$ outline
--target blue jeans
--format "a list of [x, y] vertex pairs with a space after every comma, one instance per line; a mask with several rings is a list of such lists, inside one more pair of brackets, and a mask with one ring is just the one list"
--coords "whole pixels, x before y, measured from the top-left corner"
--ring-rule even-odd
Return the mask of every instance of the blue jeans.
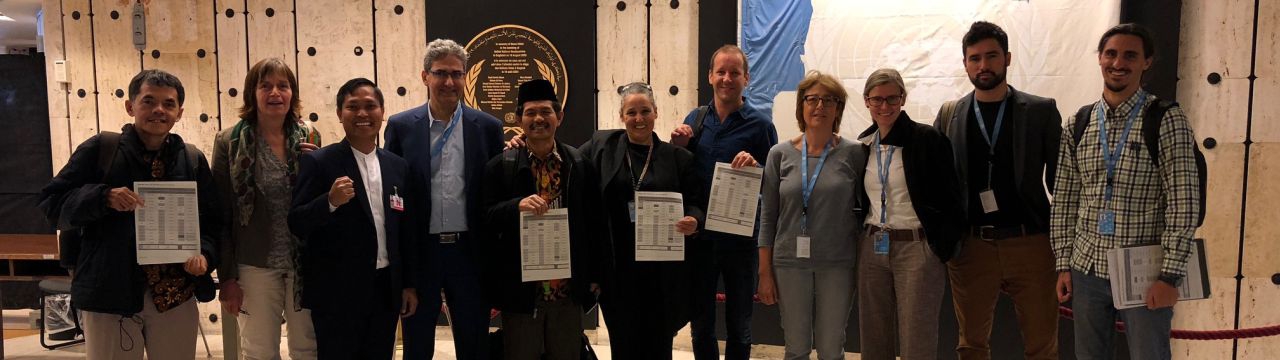
[[694, 284], [698, 303], [702, 310], [699, 315], [692, 320], [691, 329], [692, 344], [695, 358], [700, 360], [719, 359], [719, 353], [716, 334], [716, 312], [715, 295], [721, 275], [723, 275], [726, 299], [725, 304], [725, 320], [727, 332], [725, 360], [748, 359], [750, 354], [751, 338], [750, 328], [758, 267], [758, 253], [752, 249], [748, 252], [715, 252], [714, 261], [705, 269], [701, 269], [695, 273], [699, 277]]
[[1074, 314], [1075, 351], [1077, 359], [1112, 359], [1115, 334], [1114, 323], [1118, 314], [1125, 323], [1129, 354], [1133, 360], [1171, 359], [1170, 339], [1171, 325], [1173, 314], [1173, 307], [1150, 310], [1145, 307], [1141, 307], [1119, 310], [1114, 308], [1109, 280], [1073, 270], [1071, 274], [1073, 288], [1071, 301]]
[[[420, 301], [415, 315], [402, 320], [404, 345], [404, 359], [416, 360], [431, 359], [434, 354], [435, 330], [441, 307], [440, 293], [443, 288], [448, 303], [457, 359], [464, 360], [489, 360], [488, 345], [489, 309], [483, 295], [480, 278], [480, 270], [461, 249], [459, 244], [440, 244], [436, 253], [429, 255], [429, 273], [420, 275], [418, 292]], [[439, 241], [433, 235], [426, 241]]]

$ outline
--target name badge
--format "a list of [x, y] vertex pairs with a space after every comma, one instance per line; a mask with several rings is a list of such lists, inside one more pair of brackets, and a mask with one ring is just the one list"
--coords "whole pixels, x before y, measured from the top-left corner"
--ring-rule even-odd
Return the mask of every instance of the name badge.
[[629, 214], [629, 218], [632, 223], [636, 223], [636, 213], [635, 202], [633, 201], [628, 201], [627, 204]]
[[392, 195], [389, 197], [390, 207], [391, 209], [402, 212], [405, 210], [404, 206], [404, 202], [403, 198], [397, 195]]
[[798, 236], [796, 239], [796, 258], [810, 258], [811, 254], [811, 238], [807, 236]]
[[1111, 210], [1104, 210], [1099, 213], [1098, 228], [1098, 232], [1102, 235], [1114, 235], [1115, 231], [1115, 213]]
[[994, 191], [990, 189], [980, 192], [979, 196], [981, 204], [985, 213], [992, 213], [998, 211], [998, 206], [994, 195]]
[[879, 231], [874, 237], [873, 250], [876, 255], [888, 255], [890, 247], [890, 239], [889, 232], [885, 231]]

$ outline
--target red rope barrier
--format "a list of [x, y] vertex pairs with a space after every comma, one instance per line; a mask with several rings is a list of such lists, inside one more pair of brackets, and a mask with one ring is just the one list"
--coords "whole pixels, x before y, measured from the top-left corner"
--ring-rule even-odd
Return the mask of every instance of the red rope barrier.
[[[1239, 329], [1227, 330], [1210, 330], [1206, 331], [1194, 330], [1185, 330], [1175, 329], [1171, 331], [1171, 338], [1175, 339], [1192, 340], [1213, 340], [1244, 339], [1275, 336], [1280, 335], [1280, 325], [1272, 325], [1263, 327]], [[1058, 309], [1060, 315], [1064, 318], [1071, 320], [1073, 319], [1073, 310], [1061, 305]], [[1125, 332], [1125, 326], [1123, 322], [1117, 321], [1115, 325], [1118, 332]], [[725, 302], [725, 294], [721, 293], [716, 293], [716, 302]], [[753, 298], [754, 302], [759, 303], [758, 296]]]

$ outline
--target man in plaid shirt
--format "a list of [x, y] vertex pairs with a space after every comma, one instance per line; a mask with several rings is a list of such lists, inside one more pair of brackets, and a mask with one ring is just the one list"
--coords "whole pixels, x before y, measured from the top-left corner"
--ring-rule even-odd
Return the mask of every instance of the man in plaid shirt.
[[[1061, 303], [1072, 299], [1075, 321], [1076, 357], [1083, 359], [1108, 359], [1112, 357], [1113, 325], [1117, 313], [1126, 322], [1129, 351], [1134, 358], [1167, 359], [1171, 357], [1169, 339], [1173, 307], [1178, 297], [1177, 285], [1184, 275], [1196, 221], [1198, 192], [1193, 133], [1183, 111], [1175, 106], [1167, 110], [1162, 119], [1145, 119], [1146, 108], [1159, 100], [1141, 88], [1142, 74], [1152, 65], [1155, 41], [1146, 29], [1136, 24], [1121, 24], [1105, 32], [1098, 45], [1098, 58], [1105, 85], [1102, 100], [1097, 103], [1087, 119], [1070, 118], [1063, 132], [1051, 219], [1051, 236], [1058, 271], [1057, 294]], [[1106, 257], [1107, 251], [1124, 246], [1161, 244], [1164, 251], [1160, 277], [1146, 293], [1147, 307], [1116, 310], [1112, 301]], [[1143, 121], [1159, 121], [1159, 161], [1152, 162], [1141, 130]], [[1089, 121], [1076, 144], [1072, 130], [1076, 121]]]

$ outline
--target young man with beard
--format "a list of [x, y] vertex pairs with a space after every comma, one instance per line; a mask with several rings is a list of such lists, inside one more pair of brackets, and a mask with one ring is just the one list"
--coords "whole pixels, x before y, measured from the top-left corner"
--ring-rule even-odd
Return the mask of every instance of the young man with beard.
[[[1182, 109], [1147, 92], [1141, 85], [1144, 73], [1153, 65], [1155, 39], [1143, 26], [1123, 23], [1105, 32], [1098, 44], [1098, 63], [1105, 83], [1101, 100], [1085, 107], [1086, 117], [1073, 116], [1063, 131], [1051, 219], [1051, 236], [1058, 275], [1056, 288], [1059, 301], [1071, 300], [1074, 313], [1075, 354], [1080, 359], [1111, 359], [1113, 354], [1114, 324], [1117, 314], [1125, 322], [1129, 354], [1138, 359], [1171, 359], [1170, 338], [1172, 314], [1179, 295], [1177, 286], [1185, 274], [1198, 214], [1199, 189], [1193, 132]], [[1145, 291], [1146, 306], [1119, 310], [1113, 306], [1106, 253], [1115, 248], [1160, 244], [1164, 252], [1158, 279]], [[1143, 130], [1143, 122], [1158, 121], [1157, 144], [1150, 144]], [[1088, 122], [1082, 134], [1075, 139], [1074, 128], [1077, 121]], [[1160, 118], [1148, 117], [1153, 107], [1164, 110]]]
[[958, 357], [962, 359], [989, 359], [991, 326], [997, 301], [1002, 291], [1014, 301], [1024, 344], [1024, 356], [1029, 359], [1057, 359], [1057, 315], [1053, 292], [1053, 256], [1048, 234], [1050, 205], [1044, 184], [1054, 178], [1061, 132], [1061, 119], [1054, 100], [1019, 91], [1008, 85], [1006, 78], [1012, 55], [1008, 49], [1008, 36], [998, 25], [979, 20], [973, 24], [962, 40], [963, 63], [975, 91], [944, 106], [934, 125], [951, 139], [969, 225], [958, 255], [947, 264], [959, 330]]

